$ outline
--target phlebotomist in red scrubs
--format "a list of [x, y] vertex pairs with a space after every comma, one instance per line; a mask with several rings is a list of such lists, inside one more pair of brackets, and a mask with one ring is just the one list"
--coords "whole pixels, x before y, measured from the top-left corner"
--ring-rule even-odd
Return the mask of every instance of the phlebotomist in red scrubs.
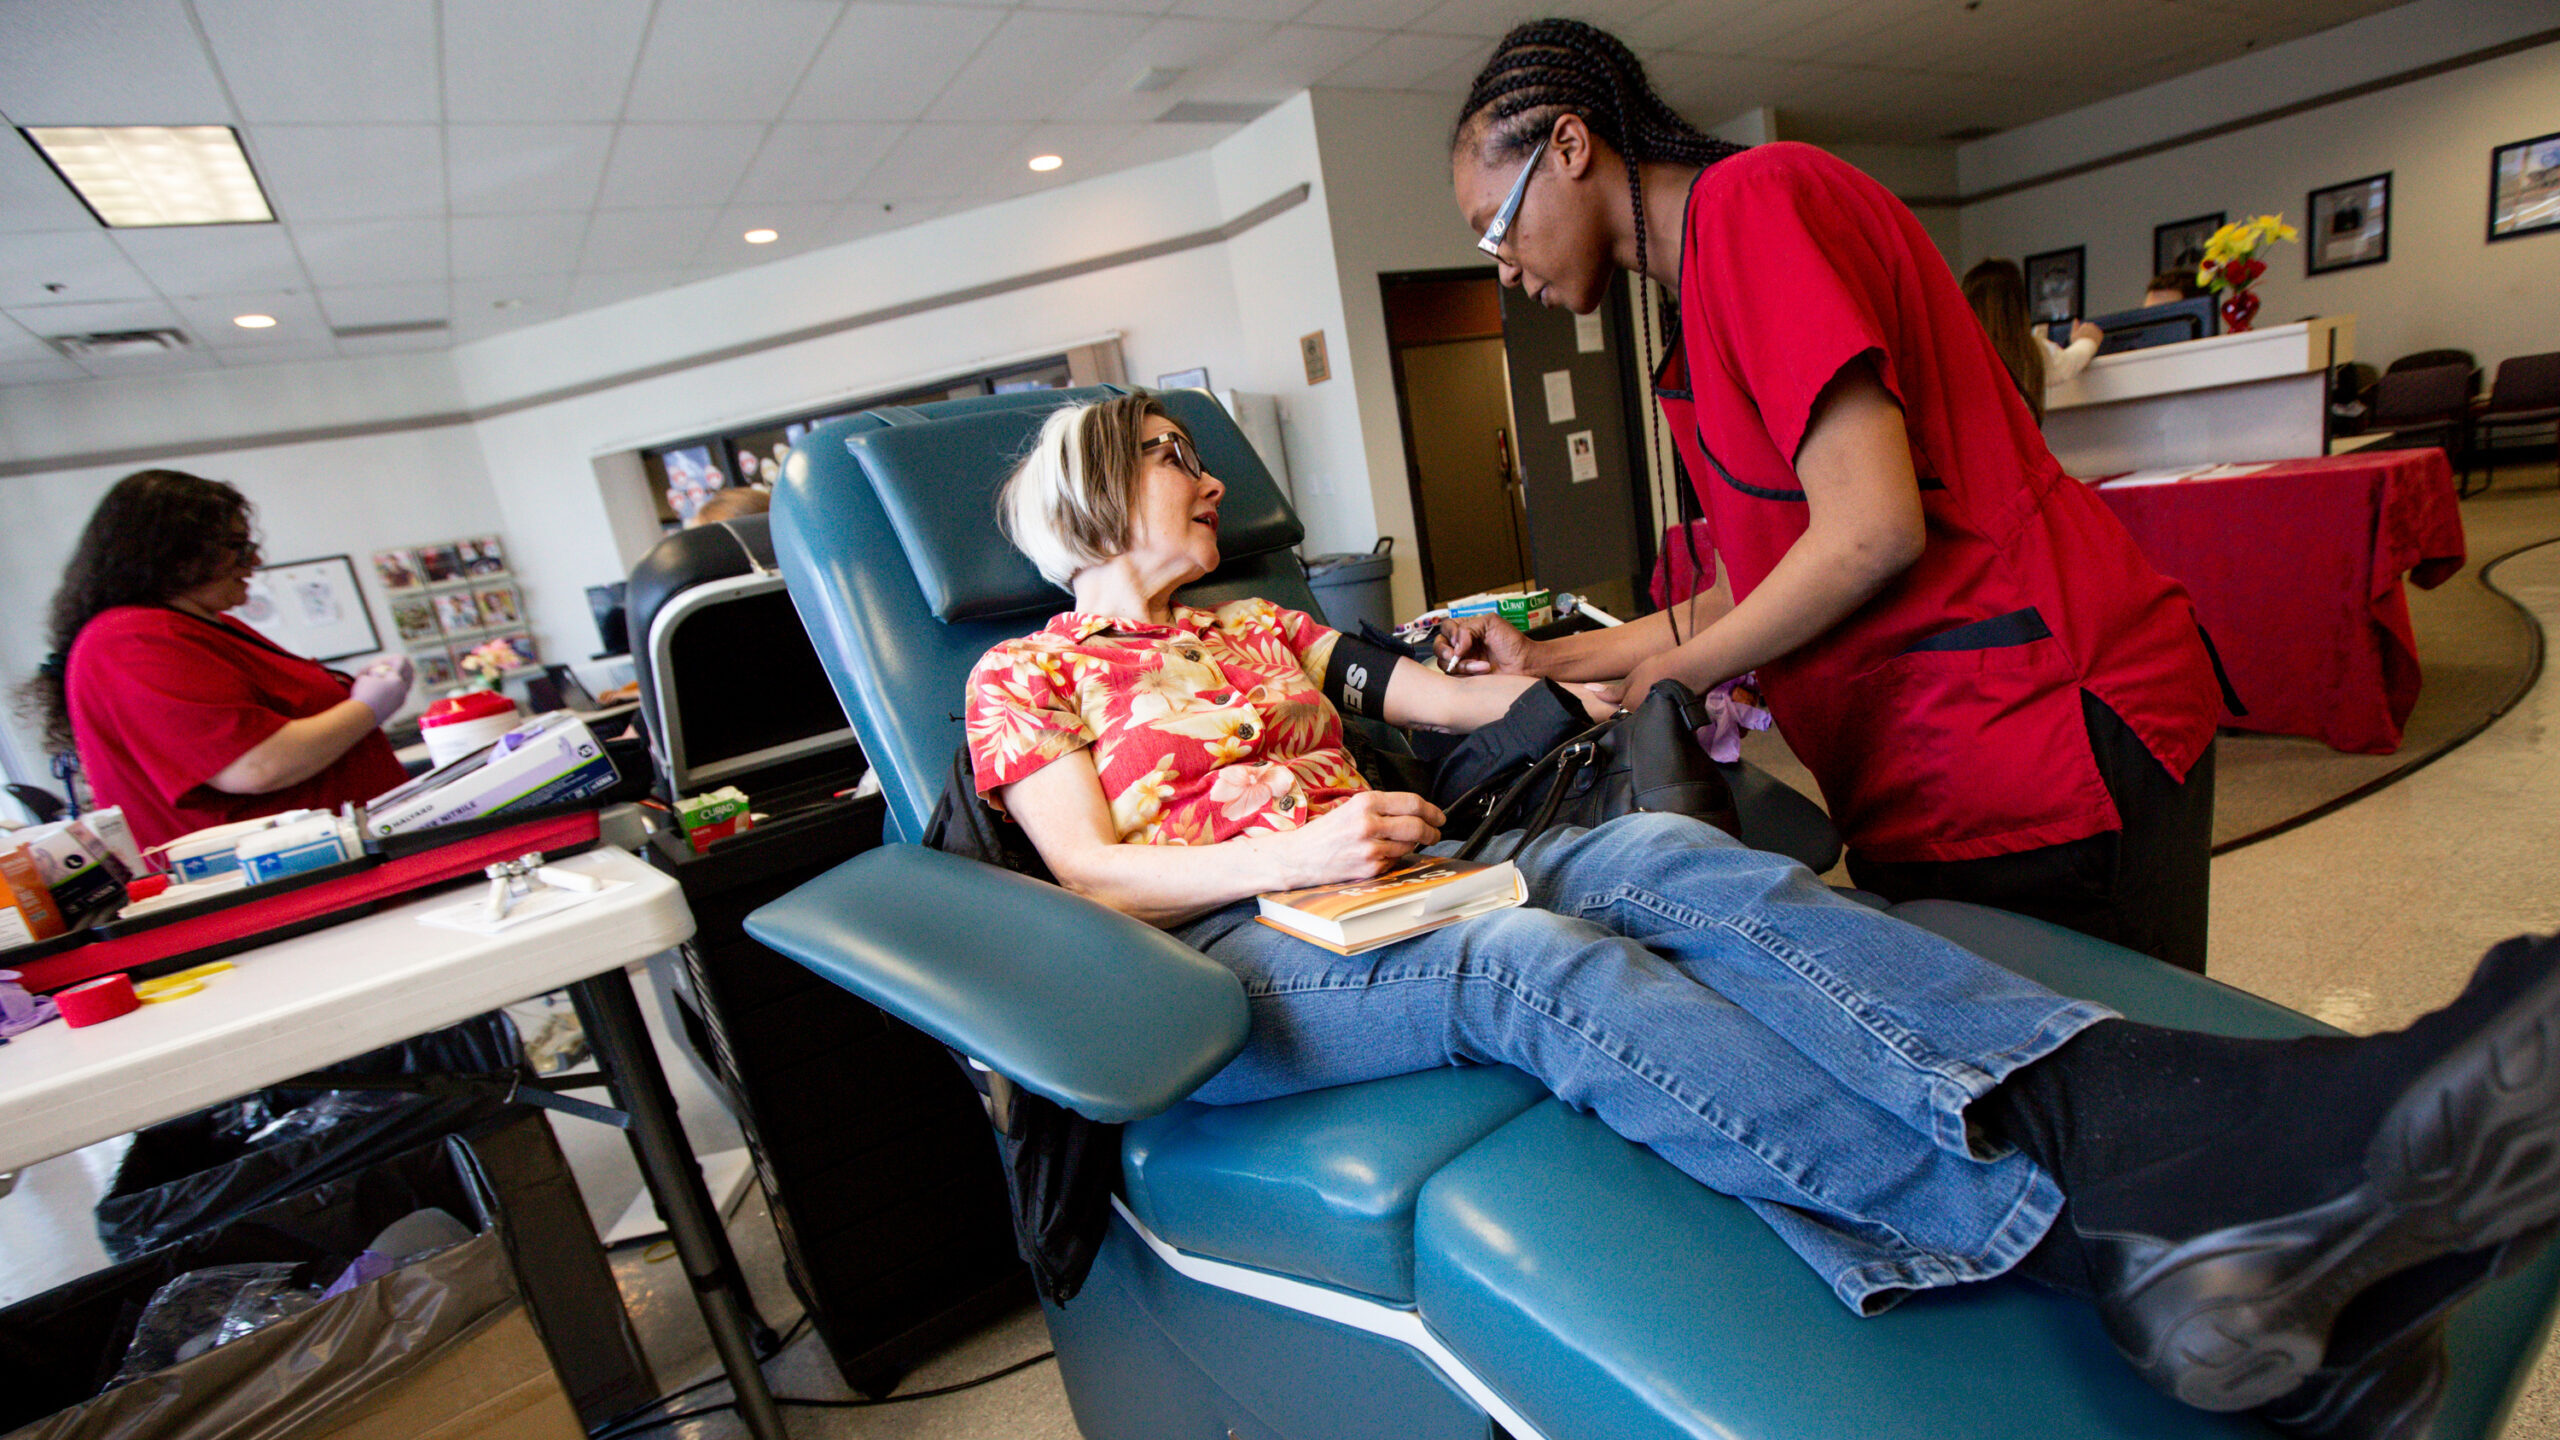
[[1547, 304], [1592, 313], [1621, 269], [1653, 277], [1680, 301], [1657, 393], [1736, 600], [1720, 617], [1663, 611], [1619, 628], [1538, 643], [1483, 619], [1444, 630], [1441, 652], [1454, 665], [1623, 682], [1629, 695], [1671, 676], [1700, 689], [1756, 669], [1783, 737], [1816, 777], [1850, 847], [1852, 878], [1891, 899], [1945, 896], [2036, 914], [2201, 971], [2204, 962], [2213, 739], [2223, 692], [2186, 592], [2153, 570], [2093, 492], [2063, 473], [1937, 250], [1907, 208], [1873, 180], [1820, 150], [1788, 143], [1743, 150], [1699, 134], [1654, 95], [1622, 43], [1578, 21], [1541, 21], [1513, 30], [1478, 76], [1453, 137], [1453, 179], [1460, 208], [1509, 283]]
[[151, 847], [195, 829], [300, 808], [330, 808], [375, 797], [407, 778], [380, 726], [405, 699], [412, 675], [405, 657], [386, 660], [351, 678], [284, 650], [224, 613], [244, 602], [258, 557], [249, 504], [233, 486], [178, 472], [152, 469], [127, 476], [111, 488], [86, 526], [52, 605], [53, 653], [34, 685], [54, 748], [76, 748], [97, 805], [120, 806], [139, 843]]

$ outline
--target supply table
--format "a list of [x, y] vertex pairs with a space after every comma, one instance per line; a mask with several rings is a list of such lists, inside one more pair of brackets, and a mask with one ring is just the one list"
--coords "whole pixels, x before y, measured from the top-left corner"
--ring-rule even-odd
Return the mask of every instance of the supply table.
[[648, 1188], [667, 1222], [750, 1431], [762, 1440], [785, 1433], [754, 1355], [733, 1254], [676, 1119], [675, 1108], [623, 966], [689, 938], [694, 925], [675, 882], [627, 853], [604, 849], [558, 862], [616, 885], [582, 904], [486, 935], [425, 926], [416, 917], [477, 892], [448, 888], [366, 917], [243, 953], [202, 992], [80, 1030], [50, 1023], [0, 1046], [0, 1172], [5, 1172], [357, 1056], [380, 1046], [554, 989], [569, 988], [617, 1105], [631, 1116], [628, 1133]]
[[2287, 460], [2154, 483], [2101, 482], [2099, 494], [2158, 570], [2186, 585], [2248, 715], [2223, 719], [2230, 728], [2316, 737], [2342, 752], [2389, 754], [2397, 749], [2423, 680], [2403, 579], [2431, 589], [2460, 571], [2467, 554], [2452, 470], [2441, 450], [2419, 449]]

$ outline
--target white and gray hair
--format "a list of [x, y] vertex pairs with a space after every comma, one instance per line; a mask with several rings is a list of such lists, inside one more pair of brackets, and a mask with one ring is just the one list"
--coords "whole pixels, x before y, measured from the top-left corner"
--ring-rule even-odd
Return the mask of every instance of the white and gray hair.
[[1141, 469], [1140, 446], [1149, 417], [1172, 418], [1155, 395], [1131, 393], [1088, 405], [1062, 407], [1050, 415], [996, 498], [1000, 531], [1050, 582], [1070, 590], [1075, 574], [1124, 552], [1131, 541], [1131, 507]]

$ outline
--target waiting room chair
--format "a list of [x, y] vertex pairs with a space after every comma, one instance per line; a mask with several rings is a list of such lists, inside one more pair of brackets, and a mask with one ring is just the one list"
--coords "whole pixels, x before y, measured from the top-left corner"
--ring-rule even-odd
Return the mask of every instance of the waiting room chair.
[[2560, 352], [2506, 358], [2498, 367], [2488, 403], [2472, 420], [2473, 430], [2492, 483], [2494, 479], [2494, 452], [2489, 445], [2489, 431], [2511, 427], [2554, 426], [2555, 477], [2560, 479]]
[[2441, 446], [2460, 468], [2462, 493], [2469, 493], [2470, 371], [2458, 363], [2385, 372], [2376, 386], [2370, 430], [2416, 437], [2422, 442]]
[[[752, 916], [755, 936], [1032, 1092], [1122, 1131], [1120, 1183], [1103, 1249], [1079, 1295], [1045, 1309], [1069, 1401], [1086, 1440], [1780, 1440], [2268, 1436], [2254, 1419], [2193, 1411], [2147, 1388], [2112, 1351], [2093, 1310], [2017, 1280], [1929, 1293], [1871, 1320], [1853, 1317], [1748, 1208], [1702, 1187], [1506, 1067], [1448, 1068], [1245, 1106], [1207, 1107], [1183, 1099], [1238, 1051], [1247, 1015], [1234, 977], [1168, 935], [1052, 886], [915, 845], [953, 763], [965, 674], [989, 645], [1029, 631], [1066, 602], [996, 535], [991, 497], [1056, 397], [1001, 396], [855, 417], [804, 437], [777, 490], [773, 535], [790, 592], [882, 781], [892, 838]], [[1971, 906], [1925, 901], [1894, 912], [2051, 985], [2152, 1021], [2256, 1036], [2309, 1033], [2317, 1023], [2209, 980], [2041, 923]], [[1257, 594], [1302, 609], [1313, 603], [1292, 550], [1302, 529], [1244, 437], [1205, 394], [1164, 397], [1224, 482], [1220, 569], [1183, 594], [1197, 605]], [[2438, 1440], [2479, 1440], [2493, 1432], [2532, 1359], [2560, 1282], [2560, 1257], [2546, 1256], [2463, 1307]]]
[[2476, 356], [2470, 351], [2452, 348], [2441, 348], [2413, 352], [2395, 359], [2386, 368], [2385, 373], [2430, 369], [2453, 365], [2460, 365], [2466, 373], [2466, 395], [2477, 396], [2480, 386], [2480, 367]]

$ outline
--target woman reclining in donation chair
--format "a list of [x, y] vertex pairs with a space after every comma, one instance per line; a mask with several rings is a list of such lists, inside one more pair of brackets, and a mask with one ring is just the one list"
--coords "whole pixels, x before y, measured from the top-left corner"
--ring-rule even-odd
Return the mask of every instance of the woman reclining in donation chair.
[[[1459, 1063], [1507, 1063], [1757, 1214], [1856, 1312], [1877, 1313], [1908, 1292], [2019, 1273], [2091, 1300], [2123, 1353], [2157, 1387], [2208, 1410], [2249, 1409], [2326, 1434], [2394, 1434], [2426, 1402], [2444, 1311], [2560, 1216], [2560, 941], [2522, 938], [2492, 949], [2459, 999], [2402, 1032], [2368, 1038], [2236, 1039], [2149, 1027], [2042, 988], [1930, 934], [1837, 895], [1802, 868], [1684, 817], [1644, 814], [1538, 834], [1516, 848], [1530, 902], [1347, 957], [1255, 922], [1257, 893], [1373, 876], [1439, 841], [1443, 815], [1422, 797], [1369, 789], [1342, 749], [1340, 717], [1318, 688], [1337, 635], [1306, 615], [1253, 599], [1201, 611], [1172, 597], [1217, 566], [1220, 484], [1152, 396], [1059, 410], [998, 501], [1004, 531], [1076, 604], [1037, 633], [989, 651], [970, 677], [966, 732], [978, 790], [1017, 820], [1061, 884], [1193, 944], [1242, 979], [1252, 1016], [1246, 1048], [1194, 1098], [1232, 1104]], [[1464, 731], [1500, 715], [1529, 679], [1448, 675], [1398, 659], [1379, 708], [1389, 722]], [[2342, 1430], [2335, 1411], [2361, 1404], [2376, 1411]]]

